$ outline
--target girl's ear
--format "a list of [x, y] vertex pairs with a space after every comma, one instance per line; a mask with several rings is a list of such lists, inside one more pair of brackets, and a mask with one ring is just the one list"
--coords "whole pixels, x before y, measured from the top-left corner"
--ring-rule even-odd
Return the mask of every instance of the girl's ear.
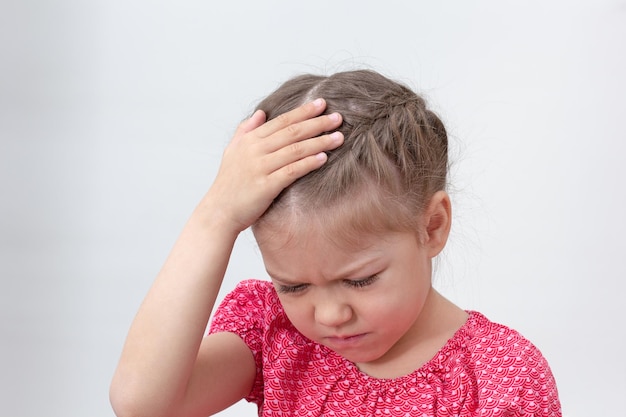
[[432, 197], [423, 214], [424, 236], [424, 246], [428, 251], [428, 256], [432, 258], [436, 256], [443, 250], [448, 238], [451, 226], [451, 202], [447, 193], [443, 191], [438, 191]]

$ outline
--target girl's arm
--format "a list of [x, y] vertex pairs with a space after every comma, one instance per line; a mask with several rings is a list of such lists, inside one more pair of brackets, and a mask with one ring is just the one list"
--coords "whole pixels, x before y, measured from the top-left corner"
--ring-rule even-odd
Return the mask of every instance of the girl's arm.
[[143, 302], [132, 324], [111, 385], [110, 396], [113, 407], [118, 417], [200, 416], [214, 413], [242, 398], [249, 392], [255, 377], [256, 367], [250, 350], [238, 336], [226, 332], [203, 337], [212, 310], [237, 236], [258, 219], [278, 194], [296, 179], [321, 166], [327, 159], [323, 152], [341, 145], [341, 134], [316, 136], [339, 127], [342, 119], [337, 115], [319, 116], [325, 108], [324, 100], [316, 100], [265, 123], [265, 114], [259, 111], [240, 125], [225, 152], [215, 181], [190, 218]]

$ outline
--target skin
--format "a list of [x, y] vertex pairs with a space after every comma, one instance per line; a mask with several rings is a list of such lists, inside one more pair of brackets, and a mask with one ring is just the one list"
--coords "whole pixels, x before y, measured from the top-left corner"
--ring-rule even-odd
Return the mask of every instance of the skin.
[[360, 236], [358, 245], [327, 237], [333, 234], [320, 229], [317, 222], [305, 225], [274, 227], [270, 223], [254, 229], [268, 273], [271, 277], [286, 313], [293, 324], [306, 337], [331, 349], [358, 366], [361, 371], [378, 378], [394, 378], [411, 373], [431, 358], [467, 319], [467, 314], [435, 291], [431, 286], [432, 260], [444, 247], [450, 228], [450, 200], [444, 192], [438, 192], [432, 199], [426, 211], [420, 218], [424, 233], [409, 231]]
[[266, 123], [264, 113], [259, 111], [239, 126], [224, 153], [219, 171], [212, 185], [191, 216], [144, 300], [132, 324], [111, 384], [110, 399], [117, 417], [204, 416], [216, 413], [242, 398], [250, 391], [255, 375], [255, 364], [250, 351], [241, 339], [235, 335], [226, 333], [203, 337], [213, 307], [237, 236], [258, 219], [281, 190], [298, 178], [319, 167], [327, 161], [324, 152], [342, 145], [342, 134], [321, 135], [337, 128], [342, 122], [339, 114], [320, 116], [325, 108], [324, 100], [315, 100]]

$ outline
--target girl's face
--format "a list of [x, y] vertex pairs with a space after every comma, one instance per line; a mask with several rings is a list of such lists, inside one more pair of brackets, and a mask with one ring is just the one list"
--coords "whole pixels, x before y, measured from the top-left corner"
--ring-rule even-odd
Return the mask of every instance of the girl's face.
[[264, 225], [255, 231], [267, 271], [271, 277], [287, 315], [295, 327], [306, 337], [333, 350], [354, 363], [375, 366], [395, 361], [407, 353], [419, 338], [420, 316], [431, 289], [431, 256], [419, 242], [416, 234], [408, 232], [391, 232], [380, 235], [364, 235], [358, 245], [334, 243], [322, 232], [310, 226], [296, 236], [289, 236], [287, 231], [266, 230]]

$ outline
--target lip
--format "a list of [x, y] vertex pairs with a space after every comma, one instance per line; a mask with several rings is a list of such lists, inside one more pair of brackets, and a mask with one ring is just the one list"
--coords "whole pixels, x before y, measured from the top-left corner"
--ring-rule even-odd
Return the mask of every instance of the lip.
[[332, 348], [341, 349], [351, 348], [358, 346], [368, 333], [361, 333], [363, 334], [347, 335], [343, 335], [329, 336], [325, 338], [328, 346]]

